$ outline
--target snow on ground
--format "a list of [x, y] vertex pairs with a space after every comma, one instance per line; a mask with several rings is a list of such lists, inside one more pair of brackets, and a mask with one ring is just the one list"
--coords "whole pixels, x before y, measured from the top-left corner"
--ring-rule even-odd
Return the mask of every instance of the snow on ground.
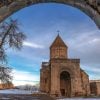
[[9, 89], [5, 90], [0, 90], [0, 94], [32, 94], [34, 92], [32, 91], [26, 90], [14, 89]]
[[[9, 89], [5, 90], [0, 90], [0, 94], [29, 94], [36, 93], [36, 91], [25, 90], [17, 89]], [[100, 98], [65, 98], [63, 99], [56, 99], [59, 100], [100, 100]], [[7, 100], [11, 98], [4, 98], [6, 97], [2, 98], [2, 100]]]
[[11, 98], [4, 98], [6, 97], [2, 98], [2, 100], [9, 100]]
[[64, 99], [57, 99], [60, 100], [100, 100], [100, 98], [66, 98]]

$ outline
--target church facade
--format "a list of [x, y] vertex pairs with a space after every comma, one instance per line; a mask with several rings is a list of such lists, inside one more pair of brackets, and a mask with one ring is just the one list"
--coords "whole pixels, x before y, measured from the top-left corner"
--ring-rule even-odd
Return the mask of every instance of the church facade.
[[85, 71], [80, 68], [80, 59], [72, 59], [68, 58], [68, 47], [64, 42], [60, 36], [58, 35], [50, 47], [50, 60], [47, 62], [42, 62], [40, 73], [40, 90], [43, 92], [50, 94], [50, 95], [59, 96], [73, 97], [78, 96], [86, 96], [90, 95], [90, 90], [89, 77]]

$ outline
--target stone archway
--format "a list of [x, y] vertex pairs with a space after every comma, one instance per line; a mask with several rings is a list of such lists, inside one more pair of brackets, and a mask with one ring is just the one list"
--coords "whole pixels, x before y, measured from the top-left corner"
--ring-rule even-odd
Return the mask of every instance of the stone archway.
[[61, 96], [71, 97], [71, 79], [70, 75], [67, 71], [63, 71], [62, 73], [61, 71], [60, 78], [60, 90]]
[[100, 0], [0, 0], [0, 22], [2, 21], [9, 16], [19, 10], [23, 8], [34, 4], [43, 3], [50, 3], [48, 2], [59, 3], [69, 5], [75, 7], [79, 9], [89, 16], [93, 21], [94, 19], [94, 21], [99, 28], [100, 28]]

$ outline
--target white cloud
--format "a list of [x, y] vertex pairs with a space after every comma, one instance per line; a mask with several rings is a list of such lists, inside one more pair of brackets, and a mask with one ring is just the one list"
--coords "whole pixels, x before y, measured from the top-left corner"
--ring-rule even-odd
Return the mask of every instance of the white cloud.
[[14, 85], [22, 85], [29, 84], [33, 85], [37, 83], [38, 81], [39, 83], [39, 75], [34, 75], [34, 74], [30, 72], [17, 70], [13, 70], [13, 81]]
[[[93, 44], [94, 42], [94, 44], [98, 42], [100, 42], [100, 37], [99, 33], [100, 33], [98, 30], [93, 30], [95, 31], [89, 30], [91, 31], [82, 32], [84, 33], [80, 32], [76, 34], [78, 35], [73, 38], [70, 38], [69, 43], [70, 46], [71, 44], [73, 48], [73, 46], [80, 48], [78, 47], [89, 46], [89, 44]], [[81, 33], [81, 34], [80, 35], [80, 33]], [[76, 46], [76, 44], [77, 44], [77, 45]]]
[[94, 38], [93, 40], [89, 41], [90, 44], [95, 43], [100, 43], [100, 39], [98, 38]]
[[[100, 73], [100, 67], [94, 67], [96, 66], [92, 67], [91, 66], [89, 67], [90, 66], [87, 66], [83, 67], [84, 69], [93, 73]], [[99, 78], [100, 78], [100, 77], [99, 76]]]
[[25, 46], [33, 48], [44, 48], [44, 46], [38, 44], [25, 41], [23, 43], [24, 47]]
[[95, 67], [91, 66], [93, 67], [89, 66], [81, 66], [81, 68], [85, 70], [89, 76], [89, 79], [92, 80], [100, 80], [100, 67], [97, 67], [93, 66]]

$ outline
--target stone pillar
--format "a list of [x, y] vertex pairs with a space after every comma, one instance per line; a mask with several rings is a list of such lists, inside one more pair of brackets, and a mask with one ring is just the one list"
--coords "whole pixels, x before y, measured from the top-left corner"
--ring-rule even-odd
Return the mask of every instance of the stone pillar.
[[71, 80], [71, 97], [79, 96], [83, 95], [82, 84], [80, 78], [74, 78], [74, 76]]
[[71, 97], [74, 97], [75, 95], [75, 83], [74, 85], [75, 82], [74, 77], [71, 77]]
[[58, 67], [57, 69], [58, 66], [53, 65], [55, 66], [51, 65], [51, 90], [50, 94], [54, 96], [61, 94], [59, 93], [60, 91], [60, 84], [58, 76]]

